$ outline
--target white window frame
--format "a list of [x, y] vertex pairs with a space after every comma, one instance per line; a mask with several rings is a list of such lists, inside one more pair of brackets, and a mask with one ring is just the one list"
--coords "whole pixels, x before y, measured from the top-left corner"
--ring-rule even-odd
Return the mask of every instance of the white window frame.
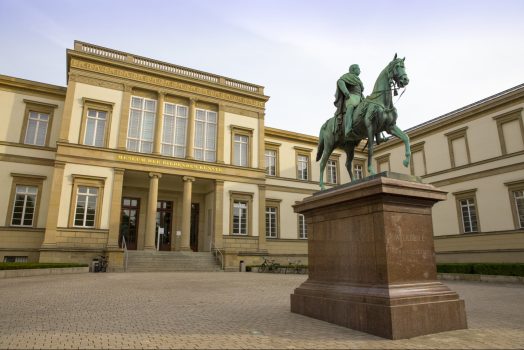
[[[35, 111], [29, 111], [26, 130], [24, 140], [24, 144], [39, 146], [45, 146], [46, 144], [47, 136], [51, 115], [48, 113], [39, 112]], [[36, 124], [33, 135], [29, 135], [30, 127], [32, 121]], [[41, 128], [44, 128], [43, 140], [39, 140], [39, 132]], [[42, 117], [45, 116], [45, 118]]]
[[[520, 189], [522, 190], [514, 190], [512, 191], [513, 197], [513, 203], [516, 215], [516, 219], [518, 226], [518, 228], [524, 228], [524, 190]], [[519, 211], [519, 199], [521, 202], [521, 207], [522, 211], [523, 212]]]
[[[276, 176], [277, 174], [277, 151], [272, 149], [268, 149], [266, 150], [265, 151], [265, 160], [266, 174], [270, 176]], [[273, 171], [270, 170], [273, 169]]]
[[[216, 162], [217, 156], [218, 119], [218, 112], [197, 108], [195, 110], [194, 140], [193, 151], [194, 159], [210, 162]], [[214, 126], [214, 133], [213, 139], [214, 141], [212, 145], [208, 144], [209, 135], [211, 126]], [[199, 124], [202, 124], [202, 146], [198, 145], [199, 139], [198, 134]], [[213, 115], [215, 122], [211, 121]], [[200, 119], [203, 112], [203, 120]]]
[[[99, 110], [92, 108], [88, 108], [87, 110], [85, 130], [83, 143], [86, 145], [98, 147], [103, 147], [105, 144], [106, 131], [108, 119], [108, 111]], [[94, 122], [94, 131], [92, 135], [92, 140], [87, 140], [88, 136], [88, 127], [90, 120]], [[105, 127], [101, 130], [98, 129], [99, 123], [103, 122]], [[99, 132], [103, 133], [101, 139], [97, 138]], [[91, 111], [95, 113], [95, 116], [90, 116]], [[104, 118], [100, 118], [100, 114], [104, 114]], [[100, 144], [97, 144], [97, 141], [100, 141]]]
[[[234, 200], [233, 203], [232, 227], [232, 235], [238, 235], [247, 236], [249, 227], [249, 203], [245, 201], [241, 200]], [[238, 220], [237, 227], [235, 227], [235, 221], [234, 223], [235, 213], [238, 209], [239, 216], [238, 214], [239, 219]], [[245, 231], [242, 231], [242, 220], [245, 220], [245, 225], [244, 227]]]
[[336, 184], [338, 183], [337, 174], [337, 170], [338, 164], [337, 160], [332, 159], [328, 159], [326, 166], [326, 177], [327, 183]]
[[[100, 190], [100, 188], [81, 185], [80, 184], [77, 188], [75, 209], [74, 213], [73, 222], [73, 226], [76, 227], [95, 228], [97, 223], [98, 197]], [[88, 209], [90, 206], [94, 206], [94, 212], [92, 221], [92, 225], [87, 225]], [[83, 211], [79, 212], [79, 203], [82, 198], [85, 198], [85, 203]], [[77, 224], [79, 213], [81, 216], [81, 224]], [[85, 189], [85, 193], [80, 191]]]
[[[478, 232], [478, 215], [477, 213], [475, 200], [472, 196], [471, 198], [467, 198], [459, 199], [460, 209], [463, 228], [463, 233], [473, 233]], [[469, 228], [466, 227], [466, 221], [468, 222]]]
[[309, 156], [301, 154], [297, 154], [297, 178], [300, 180], [305, 180], [305, 181], [309, 180], [309, 175], [310, 177], [309, 170]]
[[267, 238], [277, 238], [278, 236], [278, 207], [272, 206], [266, 206], [266, 210], [265, 214], [266, 218], [266, 233], [265, 233]]
[[249, 136], [240, 134], [234, 134], [234, 150], [233, 165], [246, 167], [249, 163]]
[[[12, 213], [11, 217], [10, 226], [19, 227], [33, 227], [36, 214], [37, 206], [38, 190], [39, 190], [38, 186], [28, 185], [15, 185], [15, 196], [14, 196]], [[20, 224], [13, 223], [14, 218], [15, 214], [17, 199], [18, 196], [23, 196], [23, 200], [22, 211], [21, 215]], [[31, 224], [25, 224], [27, 211], [28, 207], [27, 208], [28, 198], [32, 196], [33, 204], [33, 210], [31, 214]], [[29, 188], [34, 189], [34, 191], [30, 191]]]
[[[130, 112], [128, 124], [127, 144], [126, 149], [130, 151], [142, 153], [152, 153], [154, 148], [155, 130], [156, 117], [157, 109], [157, 100], [147, 98], [139, 96], [132, 96], [130, 103]], [[152, 113], [153, 117], [151, 135], [151, 139], [144, 138], [144, 122], [146, 113]], [[132, 119], [132, 115], [133, 111], [137, 111], [140, 113], [138, 125], [137, 136], [130, 136]], [[141, 107], [139, 108], [133, 107], [133, 100], [141, 100]], [[153, 106], [152, 110], [146, 110], [146, 102], [153, 102]], [[136, 147], [131, 147], [129, 142], [136, 142]], [[150, 151], [144, 151], [146, 145], [150, 147]]]
[[[187, 106], [166, 102], [164, 104], [163, 123], [161, 145], [161, 154], [167, 156], [185, 158], [187, 150], [186, 147], [187, 142], [188, 118], [189, 109]], [[167, 125], [169, 118], [173, 118], [172, 131], [172, 135], [167, 135], [166, 132], [168, 130]], [[183, 121], [185, 124], [184, 130], [182, 135], [177, 135], [177, 130]], [[174, 113], [167, 113], [167, 106], [172, 106]], [[185, 115], [180, 111], [185, 111]]]
[[307, 239], [308, 237], [307, 230], [307, 226], [305, 218], [306, 217], [302, 214], [298, 214], [298, 238], [301, 239]]
[[356, 164], [354, 164], [354, 177], [356, 180], [363, 179], [364, 177], [364, 167], [362, 164], [358, 163]]

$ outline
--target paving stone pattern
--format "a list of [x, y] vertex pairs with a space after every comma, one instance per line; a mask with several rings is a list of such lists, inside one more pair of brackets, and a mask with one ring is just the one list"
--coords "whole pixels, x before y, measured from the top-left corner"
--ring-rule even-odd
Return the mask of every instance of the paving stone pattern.
[[423, 336], [405, 340], [391, 341], [289, 312], [289, 295], [307, 276], [301, 275], [205, 272], [196, 273], [176, 272], [152, 273], [116, 273], [26, 277], [0, 280], [0, 348], [17, 349], [35, 348], [44, 349], [140, 348], [229, 349], [256, 348], [285, 348], [424, 349], [524, 349], [524, 285], [450, 281], [445, 282], [466, 301], [469, 329]]

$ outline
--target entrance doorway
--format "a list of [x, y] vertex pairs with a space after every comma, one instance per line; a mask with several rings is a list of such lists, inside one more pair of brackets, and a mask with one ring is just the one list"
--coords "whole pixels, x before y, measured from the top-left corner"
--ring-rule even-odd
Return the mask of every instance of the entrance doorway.
[[197, 203], [192, 203], [191, 206], [191, 212], [190, 233], [190, 247], [192, 251], [197, 252], [198, 250], [198, 235], [199, 229], [198, 231], [199, 215], [199, 204]]
[[123, 245], [123, 238], [125, 238], [126, 246], [128, 250], [137, 250], [137, 238], [140, 201], [140, 198], [126, 198], [122, 198], [121, 215], [120, 223], [119, 246], [122, 247]]
[[[156, 224], [155, 237], [155, 244], [159, 246], [159, 251], [171, 251], [171, 233], [173, 213], [173, 201], [165, 201], [159, 200], [157, 203]], [[158, 232], [159, 228], [163, 228], [163, 233], [160, 237], [160, 242], [158, 242], [159, 237]]]

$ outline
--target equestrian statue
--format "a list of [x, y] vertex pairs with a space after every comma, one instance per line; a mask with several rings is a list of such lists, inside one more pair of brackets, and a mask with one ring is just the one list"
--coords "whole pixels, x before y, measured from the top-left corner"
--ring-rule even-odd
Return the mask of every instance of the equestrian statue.
[[404, 88], [409, 82], [404, 64], [405, 58], [398, 58], [396, 53], [394, 58], [381, 72], [376, 80], [372, 94], [363, 99], [363, 85], [359, 78], [360, 70], [358, 65], [351, 65], [348, 73], [344, 74], [337, 82], [337, 87], [335, 105], [337, 109], [334, 116], [326, 121], [321, 128], [320, 133], [316, 161], [320, 161], [320, 189], [325, 190], [323, 177], [325, 168], [331, 154], [335, 148], [341, 148], [346, 152], [347, 158], [345, 165], [353, 182], [352, 164], [355, 149], [362, 140], [367, 138], [368, 158], [367, 167], [369, 175], [374, 175], [375, 171], [372, 162], [374, 139], [378, 145], [382, 140], [381, 133], [385, 131], [400, 138], [405, 144], [405, 158], [402, 164], [408, 168], [411, 155], [409, 137], [396, 125], [397, 111], [393, 104], [392, 90], [397, 96], [397, 88]]

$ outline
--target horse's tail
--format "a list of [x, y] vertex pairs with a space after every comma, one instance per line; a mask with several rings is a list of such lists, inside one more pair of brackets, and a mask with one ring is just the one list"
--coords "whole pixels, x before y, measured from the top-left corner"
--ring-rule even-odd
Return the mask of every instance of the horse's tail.
[[317, 163], [321, 158], [323, 153], [324, 147], [324, 139], [323, 135], [326, 128], [327, 122], [321, 127], [321, 128], [319, 136], [319, 140], [318, 145], [316, 159]]

